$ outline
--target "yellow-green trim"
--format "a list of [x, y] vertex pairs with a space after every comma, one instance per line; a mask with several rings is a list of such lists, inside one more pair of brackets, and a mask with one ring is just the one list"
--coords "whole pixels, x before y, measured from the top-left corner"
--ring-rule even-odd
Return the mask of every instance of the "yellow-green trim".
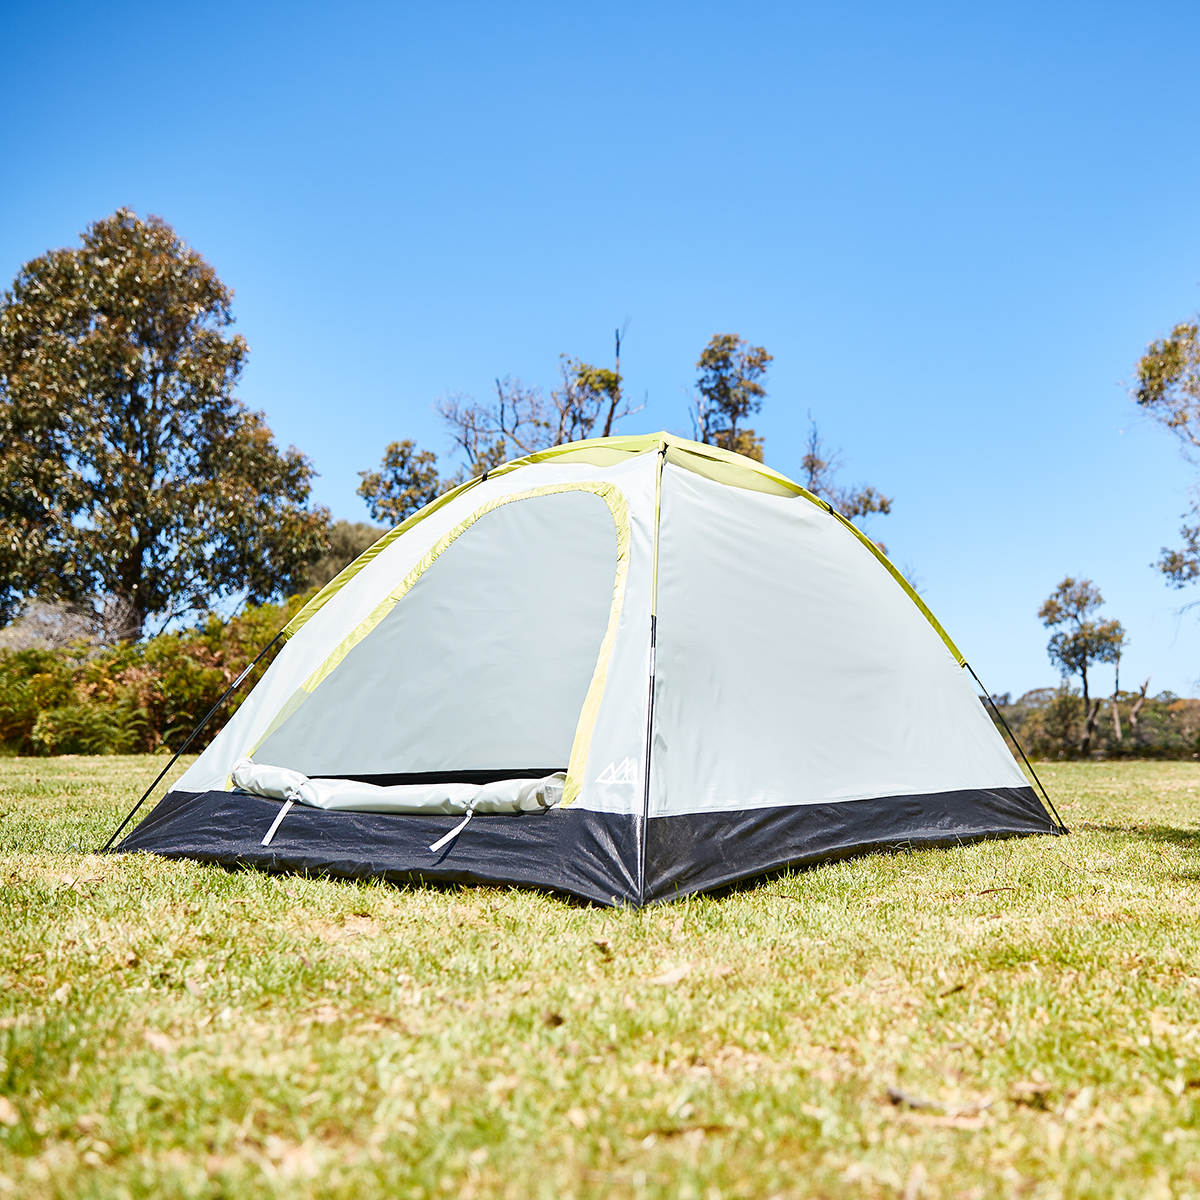
[[850, 521], [827, 502], [795, 482], [751, 459], [719, 448], [667, 437], [667, 461], [720, 482], [775, 494], [790, 494], [802, 497], [829, 513], [850, 531], [879, 561], [923, 614], [961, 667], [965, 662], [964, 656], [921, 598], [878, 546]]
[[331, 580], [300, 609], [284, 629], [285, 638], [289, 639], [339, 591], [398, 538], [420, 522], [481, 482], [480, 477], [463, 483], [452, 489], [411, 515], [379, 539]]
[[[249, 758], [293, 715], [309, 695], [343, 662], [350, 652], [374, 630], [449, 546], [485, 515], [513, 502], [555, 494], [582, 491], [598, 495], [608, 506], [617, 534], [617, 560], [609, 618], [577, 725], [570, 754], [562, 804], [567, 805], [577, 797], [604, 688], [624, 597], [630, 557], [630, 523], [628, 503], [623, 493], [615, 484], [595, 481], [567, 481], [494, 498], [473, 511], [439, 539], [375, 608], [341, 641], [284, 704], [248, 754]], [[367, 551], [376, 554], [408, 526], [406, 522]], [[439, 506], [470, 485], [464, 485], [435, 503]], [[355, 562], [365, 565], [366, 554]]]
[[930, 623], [961, 667], [965, 657], [916, 592], [875, 543], [825, 501], [793, 481], [756, 460], [716, 447], [662, 432], [650, 434], [587, 439], [541, 450], [501, 465], [484, 476], [466, 482], [421, 509], [383, 537], [329, 583], [300, 610], [284, 630], [289, 639], [352, 578], [402, 534], [434, 512], [488, 478], [496, 478], [540, 462], [571, 462], [602, 467], [610, 466], [628, 456], [666, 450], [667, 461], [728, 485], [774, 494], [801, 496], [835, 516], [875, 555]]
[[573, 484], [566, 487], [596, 491], [608, 504], [617, 531], [617, 560], [609, 618], [573, 739], [561, 806], [566, 807], [579, 796], [590, 752], [593, 733], [604, 691], [623, 604], [629, 570], [631, 533], [628, 505], [623, 493], [612, 484], [590, 485]]
[[857, 539], [868, 548], [892, 576], [922, 613], [942, 640], [956, 660], [960, 668], [965, 665], [965, 658], [949, 635], [921, 598], [878, 546], [860, 530], [847, 518], [830, 507], [829, 510], [838, 521], [850, 530]]

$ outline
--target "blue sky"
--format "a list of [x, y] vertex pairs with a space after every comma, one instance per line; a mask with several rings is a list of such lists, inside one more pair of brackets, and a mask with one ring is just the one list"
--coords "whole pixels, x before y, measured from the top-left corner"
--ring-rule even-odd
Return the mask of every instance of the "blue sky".
[[560, 352], [607, 364], [615, 325], [629, 322], [623, 356], [627, 388], [648, 405], [625, 429], [690, 431], [686, 407], [697, 355], [712, 332], [736, 331], [775, 354], [760, 428], [770, 465], [797, 474], [809, 410], [845, 457], [845, 481], [869, 481], [895, 498], [894, 514], [871, 524], [992, 689], [1017, 692], [1054, 681], [1036, 608], [1065, 573], [1092, 577], [1131, 634], [1122, 679], [1189, 694], [1200, 692], [1200, 620], [1149, 566], [1176, 531], [1192, 477], [1167, 435], [1136, 412], [1126, 388], [1145, 343], [1200, 310], [1200, 163], [1192, 121], [1199, 11], [1193, 3], [1104, 4], [563, 4], [65, 5], [0, 7], [10, 111], [0, 135], [0, 279], [122, 204], [166, 218], [236, 291], [235, 314], [253, 352], [239, 393], [320, 470], [315, 495], [341, 518], [365, 519], [356, 479], [396, 437], [449, 449], [432, 404], [449, 391], [487, 396], [496, 374], [551, 385]]

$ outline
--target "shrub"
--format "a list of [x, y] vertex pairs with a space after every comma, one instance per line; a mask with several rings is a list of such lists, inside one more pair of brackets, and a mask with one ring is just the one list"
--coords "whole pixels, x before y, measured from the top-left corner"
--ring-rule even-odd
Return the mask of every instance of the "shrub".
[[76, 703], [45, 710], [38, 717], [32, 731], [31, 740], [35, 752], [41, 754], [129, 754], [146, 750], [153, 738], [148, 714], [127, 697], [111, 704], [89, 703]]
[[[1143, 698], [1137, 693], [1121, 692], [1116, 699], [1117, 717], [1113, 717], [1113, 697], [1101, 697], [1089, 758], [1200, 758], [1200, 700], [1182, 699], [1168, 692]], [[1030, 757], [1046, 759], [1078, 758], [1085, 713], [1080, 694], [1065, 686], [1054, 689], [1038, 689], [1000, 707], [1007, 721]]]
[[[191, 629], [164, 633], [144, 641], [101, 648], [37, 649], [0, 653], [0, 750], [9, 753], [131, 753], [178, 747], [244, 668], [296, 612], [308, 596], [298, 596], [284, 603], [254, 606], [228, 621], [210, 613]], [[277, 645], [192, 745], [201, 749], [235, 710], [269, 664]]]
[[0, 745], [11, 752], [28, 753], [33, 750], [32, 732], [41, 711], [73, 700], [72, 669], [63, 652], [35, 649], [28, 649], [0, 655]]

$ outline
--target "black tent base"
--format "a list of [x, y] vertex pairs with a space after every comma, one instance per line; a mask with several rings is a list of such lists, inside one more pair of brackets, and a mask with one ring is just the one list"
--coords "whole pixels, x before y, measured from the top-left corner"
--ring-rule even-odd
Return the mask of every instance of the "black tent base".
[[1046, 813], [1031, 789], [992, 789], [650, 818], [642, 857], [640, 816], [606, 814], [574, 807], [474, 817], [456, 838], [434, 853], [428, 847], [459, 824], [459, 817], [326, 811], [297, 804], [286, 814], [267, 847], [260, 844], [282, 810], [279, 802], [239, 792], [171, 792], [115, 850], [138, 851], [223, 865], [344, 878], [381, 878], [392, 882], [512, 885], [548, 890], [602, 905], [640, 905], [729, 888], [771, 874], [875, 851], [962, 844], [989, 838], [1065, 832]]

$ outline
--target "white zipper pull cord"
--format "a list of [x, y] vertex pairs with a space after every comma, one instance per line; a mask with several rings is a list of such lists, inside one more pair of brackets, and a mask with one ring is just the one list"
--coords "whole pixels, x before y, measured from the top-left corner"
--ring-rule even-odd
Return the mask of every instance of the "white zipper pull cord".
[[447, 845], [459, 836], [471, 819], [474, 812], [473, 808], [468, 808], [466, 815], [459, 824], [432, 844], [430, 845], [429, 850], [435, 853]]
[[299, 789], [294, 789], [288, 793], [286, 801], [274, 820], [261, 842], [262, 847], [268, 846], [272, 841], [283, 820], [294, 805], [299, 796]]

